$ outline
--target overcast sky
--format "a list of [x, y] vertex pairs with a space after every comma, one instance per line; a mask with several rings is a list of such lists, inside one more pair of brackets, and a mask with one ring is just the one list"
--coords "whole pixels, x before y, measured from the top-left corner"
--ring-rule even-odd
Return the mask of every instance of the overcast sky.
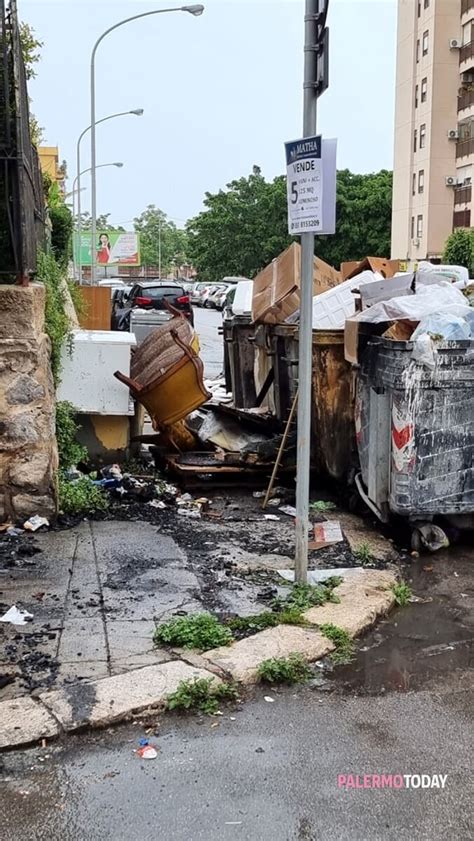
[[[124, 161], [123, 169], [102, 169], [98, 175], [98, 211], [111, 213], [112, 222], [126, 226], [150, 203], [158, 205], [179, 225], [201, 209], [205, 191], [214, 192], [233, 179], [248, 174], [256, 163], [268, 179], [284, 171], [284, 141], [300, 137], [302, 124], [303, 0], [207, 0], [205, 13], [199, 18], [180, 12], [135, 21], [110, 34], [102, 43], [97, 54], [97, 118], [139, 107], [146, 109], [143, 117], [126, 116], [97, 127], [97, 162]], [[392, 167], [396, 23], [396, 0], [330, 0], [330, 87], [319, 101], [318, 132], [338, 139], [338, 167], [363, 173]], [[90, 51], [97, 36], [120, 19], [174, 3], [133, 0], [17, 0], [21, 18], [31, 24], [44, 44], [37, 78], [30, 85], [34, 113], [45, 130], [45, 143], [60, 146], [60, 155], [67, 160], [71, 183], [75, 173], [75, 144], [80, 131], [90, 123], [89, 76]], [[89, 166], [89, 146], [84, 142], [82, 168]], [[90, 189], [82, 194], [83, 209], [89, 209]]]

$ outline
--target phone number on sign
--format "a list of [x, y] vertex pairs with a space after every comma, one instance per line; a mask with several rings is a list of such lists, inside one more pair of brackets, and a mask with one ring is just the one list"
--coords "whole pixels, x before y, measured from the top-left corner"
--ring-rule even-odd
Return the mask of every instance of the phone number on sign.
[[319, 219], [313, 219], [311, 220], [303, 220], [295, 222], [291, 222], [291, 230], [306, 228], [319, 228], [321, 224]]

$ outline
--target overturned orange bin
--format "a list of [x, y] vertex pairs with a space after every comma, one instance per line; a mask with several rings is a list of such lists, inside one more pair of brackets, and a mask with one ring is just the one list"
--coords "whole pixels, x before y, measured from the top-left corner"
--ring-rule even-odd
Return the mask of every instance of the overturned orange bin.
[[115, 377], [128, 386], [133, 397], [144, 406], [152, 419], [153, 427], [157, 430], [169, 427], [181, 420], [211, 398], [204, 385], [204, 369], [203, 364], [197, 353], [198, 343], [197, 337], [191, 325], [181, 316], [177, 316], [150, 333], [134, 352], [132, 357], [130, 378], [117, 370]]

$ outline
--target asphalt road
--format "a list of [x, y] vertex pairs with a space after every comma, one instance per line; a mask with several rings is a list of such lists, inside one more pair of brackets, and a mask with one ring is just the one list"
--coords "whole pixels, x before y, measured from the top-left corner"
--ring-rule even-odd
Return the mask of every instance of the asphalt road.
[[[70, 738], [66, 744], [4, 755], [0, 799], [1, 837], [10, 841], [139, 841], [162, 839], [205, 841], [341, 841], [466, 839], [473, 836], [472, 807], [472, 708], [467, 691], [446, 685], [435, 692], [381, 694], [377, 697], [325, 693], [310, 689], [267, 691], [274, 703], [264, 701], [264, 690], [237, 710], [227, 710], [219, 718], [165, 718], [154, 727], [157, 737], [149, 736], [159, 748], [157, 760], [141, 761], [134, 752], [146, 728], [138, 724], [101, 734]], [[445, 789], [407, 790], [345, 790], [338, 787], [339, 774], [448, 774]]]
[[217, 377], [223, 372], [223, 338], [218, 333], [218, 329], [222, 324], [222, 313], [215, 310], [211, 310], [194, 307], [195, 327], [199, 337], [201, 350], [200, 354], [204, 364], [206, 377], [212, 379]]

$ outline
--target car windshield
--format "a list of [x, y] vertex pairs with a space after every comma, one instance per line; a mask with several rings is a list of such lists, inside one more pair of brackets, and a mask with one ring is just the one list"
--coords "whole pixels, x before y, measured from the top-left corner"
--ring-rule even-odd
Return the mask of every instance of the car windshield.
[[162, 287], [149, 287], [140, 289], [137, 295], [140, 297], [147, 297], [155, 300], [159, 300], [165, 297], [172, 297], [176, 298], [184, 296], [185, 292], [182, 287], [170, 286], [164, 286]]

